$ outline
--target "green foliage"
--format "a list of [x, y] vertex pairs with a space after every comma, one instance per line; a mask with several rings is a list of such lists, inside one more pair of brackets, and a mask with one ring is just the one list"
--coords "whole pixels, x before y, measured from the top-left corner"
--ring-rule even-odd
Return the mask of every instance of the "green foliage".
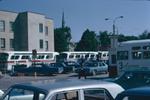
[[149, 33], [146, 29], [140, 36], [139, 34], [139, 38], [142, 39], [150, 39], [150, 31]]
[[119, 43], [120, 42], [132, 40], [138, 40], [138, 37], [134, 36], [125, 36], [122, 34], [120, 34], [118, 38]]
[[100, 46], [103, 46], [101, 47], [105, 46], [109, 46], [110, 44], [110, 40], [109, 36], [110, 34], [106, 31], [102, 32], [100, 32], [99, 35], [99, 40]]
[[83, 34], [81, 39], [77, 45], [75, 49], [75, 51], [96, 51], [97, 50], [98, 42], [96, 38], [96, 33], [94, 31], [90, 31], [87, 29]]
[[68, 27], [64, 27], [66, 28], [57, 28], [54, 30], [54, 34], [55, 46], [55, 51], [60, 52], [64, 51], [68, 51], [69, 49], [69, 44], [72, 37], [71, 36], [71, 29]]

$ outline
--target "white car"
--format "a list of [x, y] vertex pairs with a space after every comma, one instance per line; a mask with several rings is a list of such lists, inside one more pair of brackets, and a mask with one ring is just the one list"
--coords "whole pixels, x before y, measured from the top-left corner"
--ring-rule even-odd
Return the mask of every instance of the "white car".
[[1, 89], [0, 92], [0, 99], [4, 93]]
[[1, 100], [40, 100], [114, 100], [114, 98], [121, 92], [125, 90], [120, 86], [114, 83], [101, 81], [93, 80], [78, 80], [72, 79], [74, 80], [57, 81], [53, 81], [45, 80], [46, 81], [35, 82], [24, 84], [23, 83], [14, 85], [9, 88], [4, 95]]

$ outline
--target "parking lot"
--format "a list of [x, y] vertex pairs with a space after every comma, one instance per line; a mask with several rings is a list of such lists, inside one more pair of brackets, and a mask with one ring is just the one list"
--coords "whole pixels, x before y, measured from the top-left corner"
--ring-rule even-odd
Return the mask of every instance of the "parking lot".
[[[2, 79], [1, 77], [0, 80], [0, 89], [5, 90], [10, 86], [17, 83], [21, 83], [35, 81], [48, 80], [52, 81], [57, 79], [57, 80], [72, 79], [78, 79], [78, 77], [76, 73], [71, 73], [67, 74], [60, 74], [49, 76], [17, 76], [13, 77], [15, 76], [12, 77], [7, 75], [3, 75]], [[103, 78], [108, 76], [108, 74], [103, 74], [95, 76], [96, 77], [102, 77]], [[90, 78], [94, 77], [92, 76], [88, 76], [87, 79]]]

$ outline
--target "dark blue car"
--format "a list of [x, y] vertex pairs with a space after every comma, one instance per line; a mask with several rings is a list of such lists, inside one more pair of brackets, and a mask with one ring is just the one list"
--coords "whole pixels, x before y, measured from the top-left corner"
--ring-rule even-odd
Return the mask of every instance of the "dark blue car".
[[129, 89], [121, 93], [117, 96], [115, 100], [150, 100], [150, 87], [141, 87], [137, 88]]
[[49, 65], [43, 64], [39, 65], [33, 65], [29, 67], [20, 67], [19, 65], [17, 69], [17, 65], [12, 75], [17, 75], [21, 74], [28, 75], [34, 75], [36, 73], [38, 75], [49, 75], [61, 73], [63, 72], [63, 68], [53, 67]]

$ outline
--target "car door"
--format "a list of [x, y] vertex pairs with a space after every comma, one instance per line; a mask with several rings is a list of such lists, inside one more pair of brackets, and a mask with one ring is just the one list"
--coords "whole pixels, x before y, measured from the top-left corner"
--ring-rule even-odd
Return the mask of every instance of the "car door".
[[102, 72], [106, 72], [108, 69], [108, 67], [105, 63], [101, 62], [100, 61], [101, 71]]
[[79, 97], [79, 90], [69, 90], [67, 91], [63, 91], [55, 93], [49, 100], [80, 100]]
[[98, 73], [102, 72], [104, 69], [103, 64], [100, 62], [98, 62]]
[[84, 100], [115, 100], [113, 98], [107, 90], [103, 88], [89, 88], [87, 89], [83, 89], [83, 94], [84, 98], [83, 96]]

